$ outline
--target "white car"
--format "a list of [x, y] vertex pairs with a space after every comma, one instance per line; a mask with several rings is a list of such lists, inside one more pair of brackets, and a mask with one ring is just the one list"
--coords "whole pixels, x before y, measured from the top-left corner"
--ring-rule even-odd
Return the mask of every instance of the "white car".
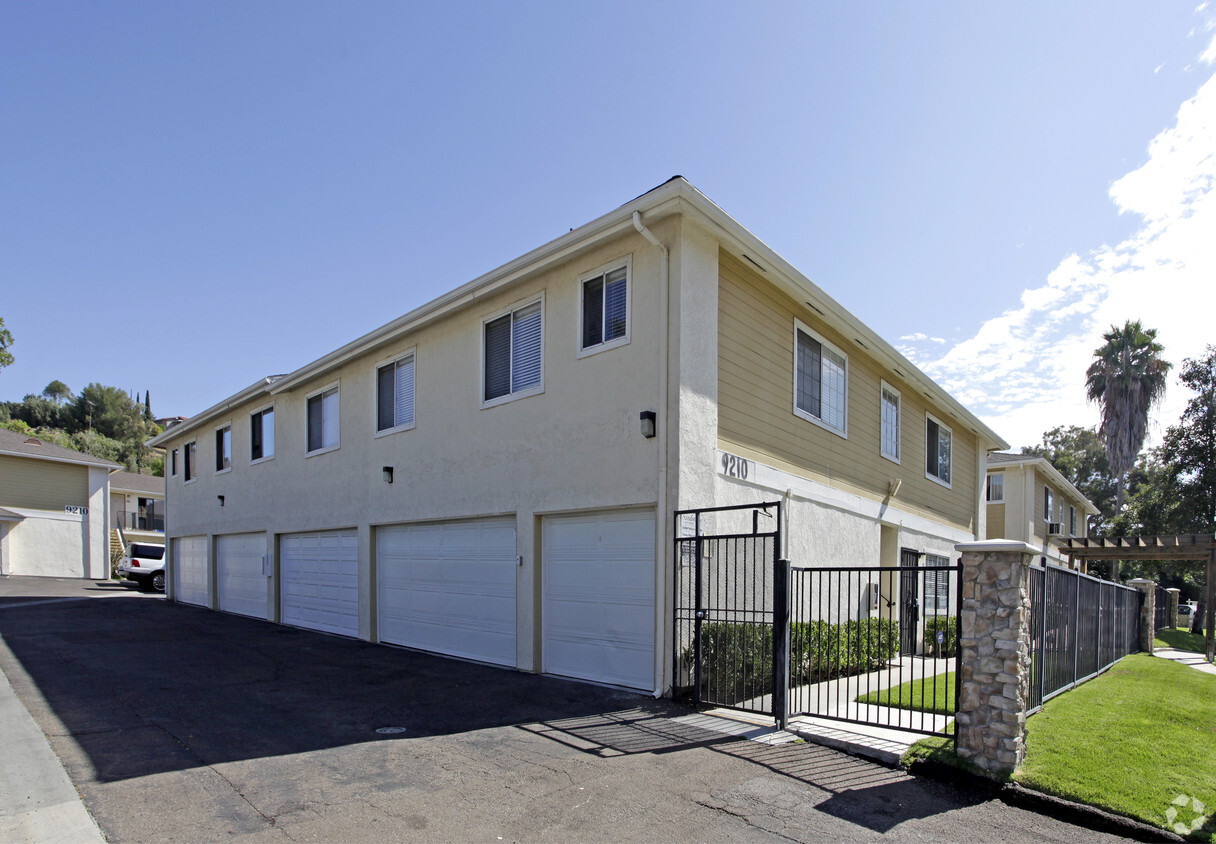
[[165, 578], [164, 565], [165, 545], [133, 541], [128, 547], [118, 568], [119, 574], [129, 580], [137, 582], [144, 588], [152, 589], [158, 592], [165, 592]]

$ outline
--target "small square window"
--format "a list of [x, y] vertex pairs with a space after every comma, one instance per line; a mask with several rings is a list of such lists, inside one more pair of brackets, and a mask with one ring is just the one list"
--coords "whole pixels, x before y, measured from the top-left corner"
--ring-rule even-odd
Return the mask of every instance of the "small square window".
[[629, 268], [627, 264], [605, 272], [599, 272], [582, 280], [581, 316], [581, 350], [597, 350], [627, 343], [629, 338]]
[[1003, 485], [1004, 475], [1003, 471], [998, 473], [992, 473], [987, 476], [986, 495], [986, 500], [990, 503], [1000, 503], [1004, 501]]
[[334, 386], [309, 397], [306, 405], [307, 454], [337, 448], [339, 444], [339, 388]]

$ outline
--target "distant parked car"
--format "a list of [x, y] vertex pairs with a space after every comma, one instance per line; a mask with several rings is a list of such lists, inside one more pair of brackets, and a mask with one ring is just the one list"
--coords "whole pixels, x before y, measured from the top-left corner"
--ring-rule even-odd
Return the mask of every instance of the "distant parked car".
[[1178, 607], [1179, 625], [1184, 628], [1189, 628], [1191, 620], [1195, 612], [1196, 607], [1188, 603], [1180, 603]]
[[165, 546], [161, 544], [134, 542], [128, 547], [118, 568], [118, 573], [127, 579], [139, 583], [141, 587], [159, 592], [165, 592], [165, 579], [164, 564]]

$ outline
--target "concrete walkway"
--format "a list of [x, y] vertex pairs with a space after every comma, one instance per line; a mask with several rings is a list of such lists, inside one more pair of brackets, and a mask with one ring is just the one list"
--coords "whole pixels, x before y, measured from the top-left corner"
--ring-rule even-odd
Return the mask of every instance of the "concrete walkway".
[[101, 842], [105, 840], [42, 731], [17, 697], [6, 675], [0, 671], [0, 759], [0, 840], [12, 844], [39, 844], [52, 841]]
[[1204, 654], [1189, 651], [1167, 648], [1154, 648], [1153, 656], [1169, 659], [1180, 664], [1186, 665], [1208, 674], [1216, 675], [1216, 665], [1207, 662]]

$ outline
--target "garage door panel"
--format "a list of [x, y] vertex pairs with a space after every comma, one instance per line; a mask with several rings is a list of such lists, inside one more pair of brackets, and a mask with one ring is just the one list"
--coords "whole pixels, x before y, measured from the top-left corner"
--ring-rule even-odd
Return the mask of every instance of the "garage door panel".
[[267, 582], [263, 572], [263, 557], [266, 551], [266, 536], [260, 533], [219, 536], [216, 541], [217, 596], [220, 610], [264, 619], [268, 617], [268, 603]]
[[514, 519], [435, 524], [386, 526], [379, 530], [377, 539], [379, 627], [380, 641], [509, 666], [516, 666], [516, 547]]
[[280, 540], [280, 567], [282, 619], [284, 623], [353, 637], [358, 635], [358, 553], [357, 534], [353, 531], [334, 531], [321, 533], [284, 535]]
[[543, 537], [543, 663], [545, 672], [648, 690], [653, 686], [654, 658], [654, 515], [636, 511], [625, 513], [603, 513], [546, 519]]
[[210, 578], [207, 549], [208, 541], [206, 536], [173, 538], [174, 548], [173, 562], [175, 582], [175, 597], [179, 602], [208, 607], [210, 599]]

